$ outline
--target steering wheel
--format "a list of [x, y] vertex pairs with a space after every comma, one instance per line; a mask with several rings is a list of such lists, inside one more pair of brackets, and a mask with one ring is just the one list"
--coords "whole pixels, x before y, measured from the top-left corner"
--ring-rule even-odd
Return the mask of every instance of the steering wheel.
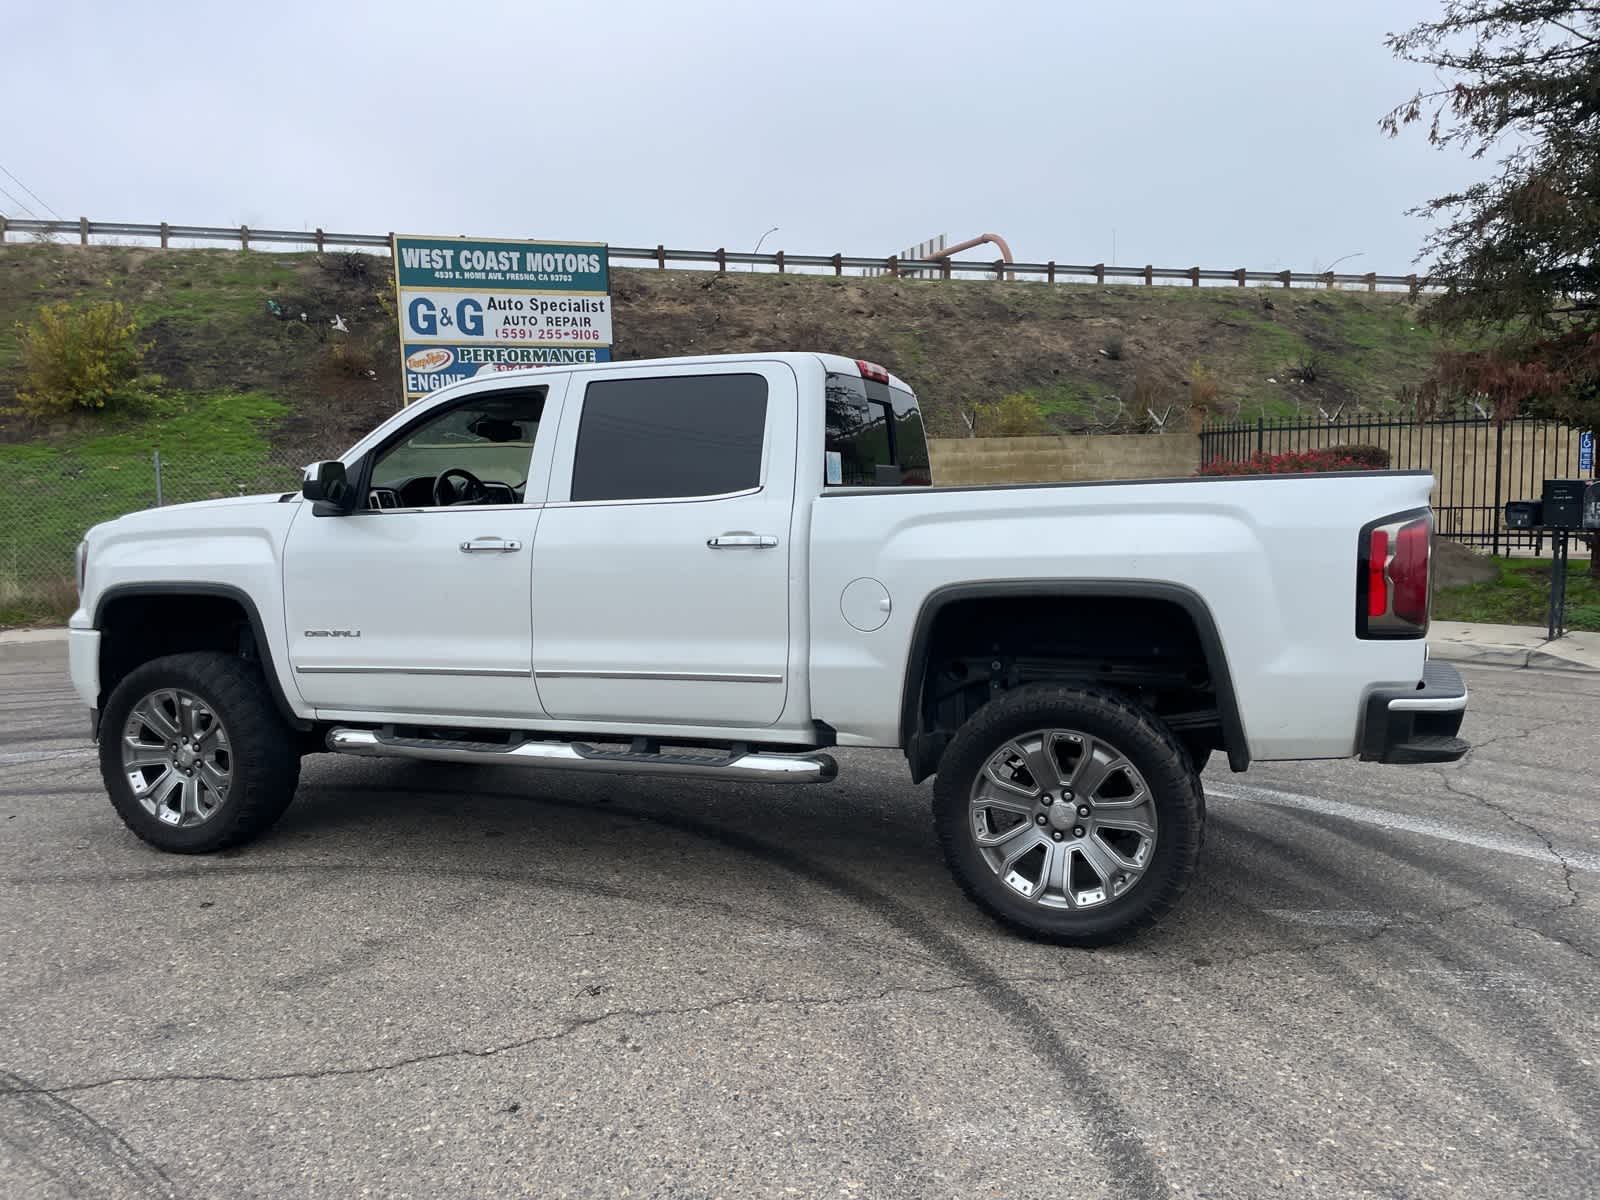
[[[487, 495], [483, 482], [466, 469], [453, 467], [440, 472], [433, 482], [433, 499], [436, 506], [451, 506], [478, 502]], [[452, 478], [462, 481], [459, 486], [451, 482]]]

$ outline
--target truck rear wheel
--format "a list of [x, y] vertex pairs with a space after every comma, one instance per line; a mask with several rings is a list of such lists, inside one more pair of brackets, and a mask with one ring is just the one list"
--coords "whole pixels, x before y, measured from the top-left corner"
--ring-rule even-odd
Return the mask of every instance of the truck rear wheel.
[[247, 842], [269, 828], [289, 805], [298, 782], [300, 750], [294, 734], [272, 704], [259, 671], [241, 659], [221, 653], [197, 652], [163, 657], [141, 665], [116, 685], [102, 715], [99, 752], [102, 774], [114, 808], [135, 835], [164, 851], [203, 854]]
[[1098, 946], [1125, 940], [1157, 922], [1179, 899], [1194, 873], [1202, 834], [1203, 792], [1188, 752], [1154, 716], [1113, 692], [1053, 685], [1032, 685], [1014, 690], [985, 706], [957, 733], [943, 755], [934, 790], [935, 827], [953, 873], [967, 895], [998, 920], [1033, 937], [1073, 946]]

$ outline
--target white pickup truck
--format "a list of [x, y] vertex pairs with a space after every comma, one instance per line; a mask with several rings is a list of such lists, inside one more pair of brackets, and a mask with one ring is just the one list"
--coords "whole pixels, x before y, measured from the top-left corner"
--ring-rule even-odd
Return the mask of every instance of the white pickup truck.
[[1417, 471], [935, 489], [916, 397], [879, 365], [811, 352], [621, 362], [506, 374], [459, 384], [398, 413], [336, 460], [308, 467], [302, 491], [135, 512], [89, 530], [77, 556], [81, 605], [70, 622], [71, 677], [91, 715], [110, 801], [135, 834], [166, 851], [205, 852], [245, 842], [267, 829], [293, 798], [302, 754], [315, 751], [586, 771], [655, 773], [774, 783], [831, 780], [830, 746], [899, 748], [916, 782], [935, 774], [933, 817], [955, 879], [990, 914], [1032, 935], [1079, 946], [1115, 941], [1149, 925], [1175, 904], [1194, 872], [1205, 820], [1200, 770], [1215, 749], [1239, 772], [1255, 761], [1352, 757], [1394, 763], [1456, 760], [1467, 693], [1454, 669], [1427, 661], [1430, 476]]

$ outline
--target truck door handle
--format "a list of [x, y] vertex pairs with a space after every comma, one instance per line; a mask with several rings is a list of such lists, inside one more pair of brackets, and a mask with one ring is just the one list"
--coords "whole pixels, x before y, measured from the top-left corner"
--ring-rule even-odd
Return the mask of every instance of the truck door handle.
[[496, 537], [481, 537], [459, 543], [459, 548], [462, 553], [514, 553], [521, 549], [521, 541], [504, 539]]
[[772, 548], [778, 544], [778, 537], [770, 535], [760, 535], [742, 532], [720, 534], [707, 540], [707, 547], [715, 549], [742, 548]]

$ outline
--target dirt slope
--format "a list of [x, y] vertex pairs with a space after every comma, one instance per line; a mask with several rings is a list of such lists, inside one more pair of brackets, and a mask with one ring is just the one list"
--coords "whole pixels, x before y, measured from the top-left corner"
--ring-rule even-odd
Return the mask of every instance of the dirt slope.
[[[1056, 431], [1149, 427], [1148, 409], [1182, 423], [1199, 379], [1216, 385], [1206, 410], [1229, 417], [1393, 408], [1399, 391], [1425, 373], [1437, 343], [1402, 297], [1307, 290], [1011, 284], [617, 269], [613, 280], [617, 357], [780, 349], [827, 349], [880, 360], [918, 387], [935, 433], [965, 434], [962, 413], [1011, 393], [1027, 393]], [[251, 391], [278, 397], [290, 410], [273, 430], [274, 441], [295, 451], [336, 450], [394, 408], [399, 389], [391, 278], [386, 258], [10, 243], [0, 248], [0, 407], [18, 386], [15, 325], [50, 300], [110, 297], [129, 303], [152, 345], [151, 361], [173, 390], [185, 392]], [[35, 440], [71, 435], [75, 423], [42, 429], [13, 418], [0, 418], [0, 440]], [[350, 329], [348, 336], [330, 327], [336, 316]]]

